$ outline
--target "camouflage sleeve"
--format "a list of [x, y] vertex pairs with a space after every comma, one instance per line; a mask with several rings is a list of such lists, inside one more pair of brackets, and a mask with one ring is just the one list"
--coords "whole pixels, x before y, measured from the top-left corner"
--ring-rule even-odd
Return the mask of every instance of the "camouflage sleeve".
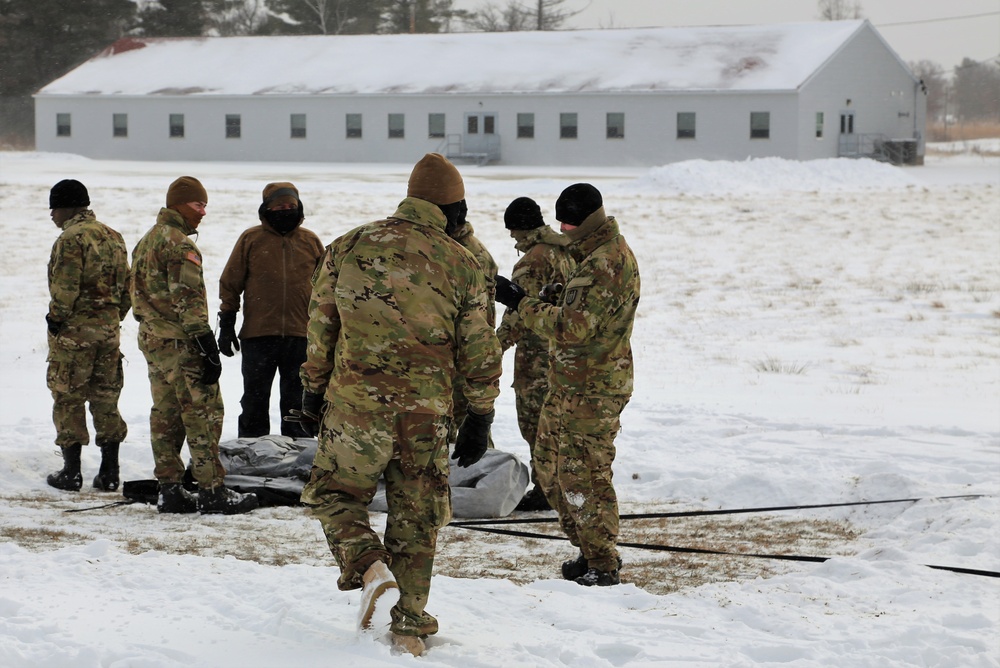
[[630, 296], [630, 291], [616, 289], [617, 281], [613, 272], [600, 270], [598, 263], [589, 263], [578, 267], [576, 272], [565, 285], [560, 305], [550, 305], [534, 297], [523, 298], [518, 310], [525, 325], [540, 335], [561, 344], [573, 346], [585, 343], [601, 332], [604, 325]]
[[230, 312], [239, 312], [241, 304], [241, 296], [245, 289], [247, 270], [247, 261], [249, 250], [246, 241], [246, 233], [242, 233], [238, 239], [222, 272], [219, 283], [219, 295], [221, 303], [220, 310]]
[[124, 279], [119, 287], [119, 322], [123, 321], [131, 308], [131, 286], [132, 280], [130, 268], [126, 259], [123, 266], [120, 269], [120, 274]]
[[201, 254], [192, 243], [178, 245], [174, 248], [167, 259], [167, 276], [170, 305], [176, 315], [183, 331], [188, 337], [193, 338], [212, 332], [208, 314], [207, 294], [205, 288]]
[[501, 373], [502, 352], [496, 335], [488, 320], [485, 280], [480, 273], [474, 272], [468, 299], [460, 312], [456, 326], [457, 347], [455, 363], [458, 374], [465, 379], [464, 394], [473, 412], [483, 414], [490, 412], [499, 393], [499, 380]]
[[340, 331], [340, 317], [336, 302], [336, 289], [339, 276], [333, 243], [330, 245], [321, 258], [313, 275], [307, 330], [307, 357], [300, 369], [300, 377], [304, 390], [324, 395], [334, 368], [334, 354]]
[[55, 321], [64, 322], [72, 315], [75, 304], [80, 295], [83, 272], [84, 252], [76, 237], [67, 238], [60, 236], [53, 245], [48, 272], [50, 299], [48, 315]]

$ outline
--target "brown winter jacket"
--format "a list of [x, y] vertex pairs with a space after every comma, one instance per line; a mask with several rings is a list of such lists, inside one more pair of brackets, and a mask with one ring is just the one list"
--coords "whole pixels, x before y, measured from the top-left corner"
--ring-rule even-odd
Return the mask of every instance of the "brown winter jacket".
[[269, 336], [305, 337], [311, 288], [311, 277], [324, 250], [323, 244], [314, 232], [300, 226], [283, 236], [278, 233], [266, 222], [243, 231], [237, 241], [220, 279], [221, 312], [238, 312], [243, 294], [243, 322], [239, 335], [241, 339]]

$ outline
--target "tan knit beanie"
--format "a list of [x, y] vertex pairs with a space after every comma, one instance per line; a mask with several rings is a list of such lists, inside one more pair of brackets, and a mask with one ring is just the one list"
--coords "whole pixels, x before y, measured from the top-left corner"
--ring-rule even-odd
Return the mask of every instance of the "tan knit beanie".
[[265, 206], [269, 208], [289, 203], [297, 205], [300, 202], [298, 189], [291, 182], [276, 182], [267, 184], [264, 188], [262, 194], [262, 201]]
[[168, 188], [166, 199], [166, 207], [171, 207], [192, 202], [201, 202], [207, 204], [208, 200], [207, 192], [198, 179], [188, 176], [183, 176], [176, 179]]
[[437, 153], [427, 153], [414, 167], [409, 178], [407, 196], [422, 199], [438, 205], [446, 205], [461, 201], [465, 198], [464, 184], [461, 176], [456, 167], [443, 156]]

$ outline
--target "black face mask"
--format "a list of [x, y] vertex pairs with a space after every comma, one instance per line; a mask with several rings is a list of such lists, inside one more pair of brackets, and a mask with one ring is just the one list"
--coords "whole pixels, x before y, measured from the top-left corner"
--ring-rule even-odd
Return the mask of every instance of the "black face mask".
[[284, 235], [295, 229], [301, 222], [303, 218], [301, 203], [296, 209], [274, 210], [264, 210], [260, 212], [264, 218], [279, 234]]
[[464, 199], [457, 202], [445, 205], [439, 205], [447, 220], [445, 232], [450, 236], [453, 235], [456, 230], [467, 222], [466, 217], [468, 211], [466, 202]]

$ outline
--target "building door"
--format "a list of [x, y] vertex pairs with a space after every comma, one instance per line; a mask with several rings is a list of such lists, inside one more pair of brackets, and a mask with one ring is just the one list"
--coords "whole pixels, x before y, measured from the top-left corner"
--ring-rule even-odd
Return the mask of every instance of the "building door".
[[463, 138], [463, 153], [472, 154], [485, 154], [491, 156], [499, 153], [499, 136], [496, 131], [498, 113], [494, 112], [470, 112], [465, 115], [465, 132]]
[[856, 157], [861, 154], [861, 147], [859, 141], [859, 137], [855, 135], [855, 112], [846, 110], [840, 112], [840, 131], [838, 141], [838, 155], [842, 157]]

